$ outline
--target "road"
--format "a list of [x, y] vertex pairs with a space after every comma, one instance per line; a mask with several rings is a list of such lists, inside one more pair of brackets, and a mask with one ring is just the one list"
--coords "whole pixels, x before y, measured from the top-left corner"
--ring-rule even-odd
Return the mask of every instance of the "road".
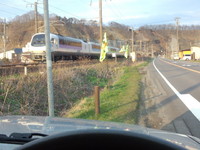
[[200, 138], [200, 63], [189, 62], [183, 61], [176, 61], [160, 58], [156, 58], [148, 67], [140, 71], [144, 74], [143, 83], [143, 88], [142, 101], [140, 107], [140, 115], [139, 124], [142, 125], [153, 128], [190, 135], [192, 135]]

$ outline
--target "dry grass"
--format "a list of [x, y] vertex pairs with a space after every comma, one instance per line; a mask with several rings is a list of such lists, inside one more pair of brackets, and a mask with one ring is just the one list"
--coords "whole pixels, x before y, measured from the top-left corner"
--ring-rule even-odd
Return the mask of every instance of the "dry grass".
[[[118, 67], [126, 65], [122, 63], [107, 62], [90, 65], [82, 65], [75, 67], [67, 67], [61, 66], [53, 70], [54, 93], [55, 107], [55, 112], [58, 117], [64, 112], [73, 106], [78, 100], [88, 96], [92, 95], [93, 91], [93, 87], [96, 85], [103, 87], [107, 85], [107, 83], [112, 82], [116, 76], [118, 72]], [[48, 115], [47, 91], [46, 74], [36, 73], [32, 73], [27, 76], [21, 75], [17, 76], [3, 77], [0, 78], [0, 114], [5, 115]]]
[[99, 115], [95, 115], [94, 97], [91, 97], [85, 98], [78, 103], [73, 107], [67, 111], [65, 112], [64, 117], [76, 118], [88, 119], [97, 120], [110, 121], [128, 123], [133, 124], [137, 123], [138, 115], [138, 107], [140, 91], [140, 83], [141, 77], [139, 71], [138, 73], [138, 69], [141, 65], [137, 64], [137, 66], [132, 65], [132, 66], [125, 67], [121, 68], [121, 72], [115, 82], [107, 88], [101, 91], [100, 98], [100, 113]]

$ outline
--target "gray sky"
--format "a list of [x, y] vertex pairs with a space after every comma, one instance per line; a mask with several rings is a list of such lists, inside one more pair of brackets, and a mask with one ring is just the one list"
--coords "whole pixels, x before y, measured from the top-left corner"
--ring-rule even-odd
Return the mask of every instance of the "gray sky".
[[[180, 17], [180, 24], [200, 24], [200, 0], [103, 0], [103, 21], [105, 24], [111, 21], [114, 21], [131, 26], [138, 27], [142, 25], [161, 24], [166, 24], [170, 23], [174, 24], [175, 22], [174, 17]], [[98, 0], [49, 0], [49, 11], [60, 16], [69, 18], [70, 17], [74, 17], [79, 19], [98, 20]], [[26, 4], [34, 3], [34, 0], [0, 0], [0, 17], [9, 20], [13, 18], [17, 15], [21, 15], [34, 9], [34, 7]], [[38, 6], [39, 13], [43, 13], [43, 9], [42, 0], [38, 0], [39, 5]]]

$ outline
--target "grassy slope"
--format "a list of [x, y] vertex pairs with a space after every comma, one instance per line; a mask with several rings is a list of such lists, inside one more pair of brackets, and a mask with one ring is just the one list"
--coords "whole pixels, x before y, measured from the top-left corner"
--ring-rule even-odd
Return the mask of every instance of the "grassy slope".
[[64, 115], [67, 117], [76, 118], [91, 119], [109, 121], [128, 123], [135, 124], [137, 121], [138, 105], [140, 90], [140, 81], [141, 77], [138, 71], [138, 67], [132, 66], [129, 67], [125, 67], [124, 69], [124, 73], [119, 80], [114, 83], [113, 85], [108, 88], [101, 91], [100, 101], [101, 113], [97, 116], [95, 116], [94, 111], [94, 99], [92, 98], [86, 98], [82, 100], [78, 103]]

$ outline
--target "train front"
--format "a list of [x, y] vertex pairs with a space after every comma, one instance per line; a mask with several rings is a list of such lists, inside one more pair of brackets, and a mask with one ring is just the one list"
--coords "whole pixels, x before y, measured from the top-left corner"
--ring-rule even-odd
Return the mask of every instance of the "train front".
[[33, 61], [45, 61], [46, 59], [46, 53], [45, 38], [45, 34], [43, 33], [38, 33], [34, 35], [33, 36], [30, 43], [29, 50], [31, 56], [30, 56]]

